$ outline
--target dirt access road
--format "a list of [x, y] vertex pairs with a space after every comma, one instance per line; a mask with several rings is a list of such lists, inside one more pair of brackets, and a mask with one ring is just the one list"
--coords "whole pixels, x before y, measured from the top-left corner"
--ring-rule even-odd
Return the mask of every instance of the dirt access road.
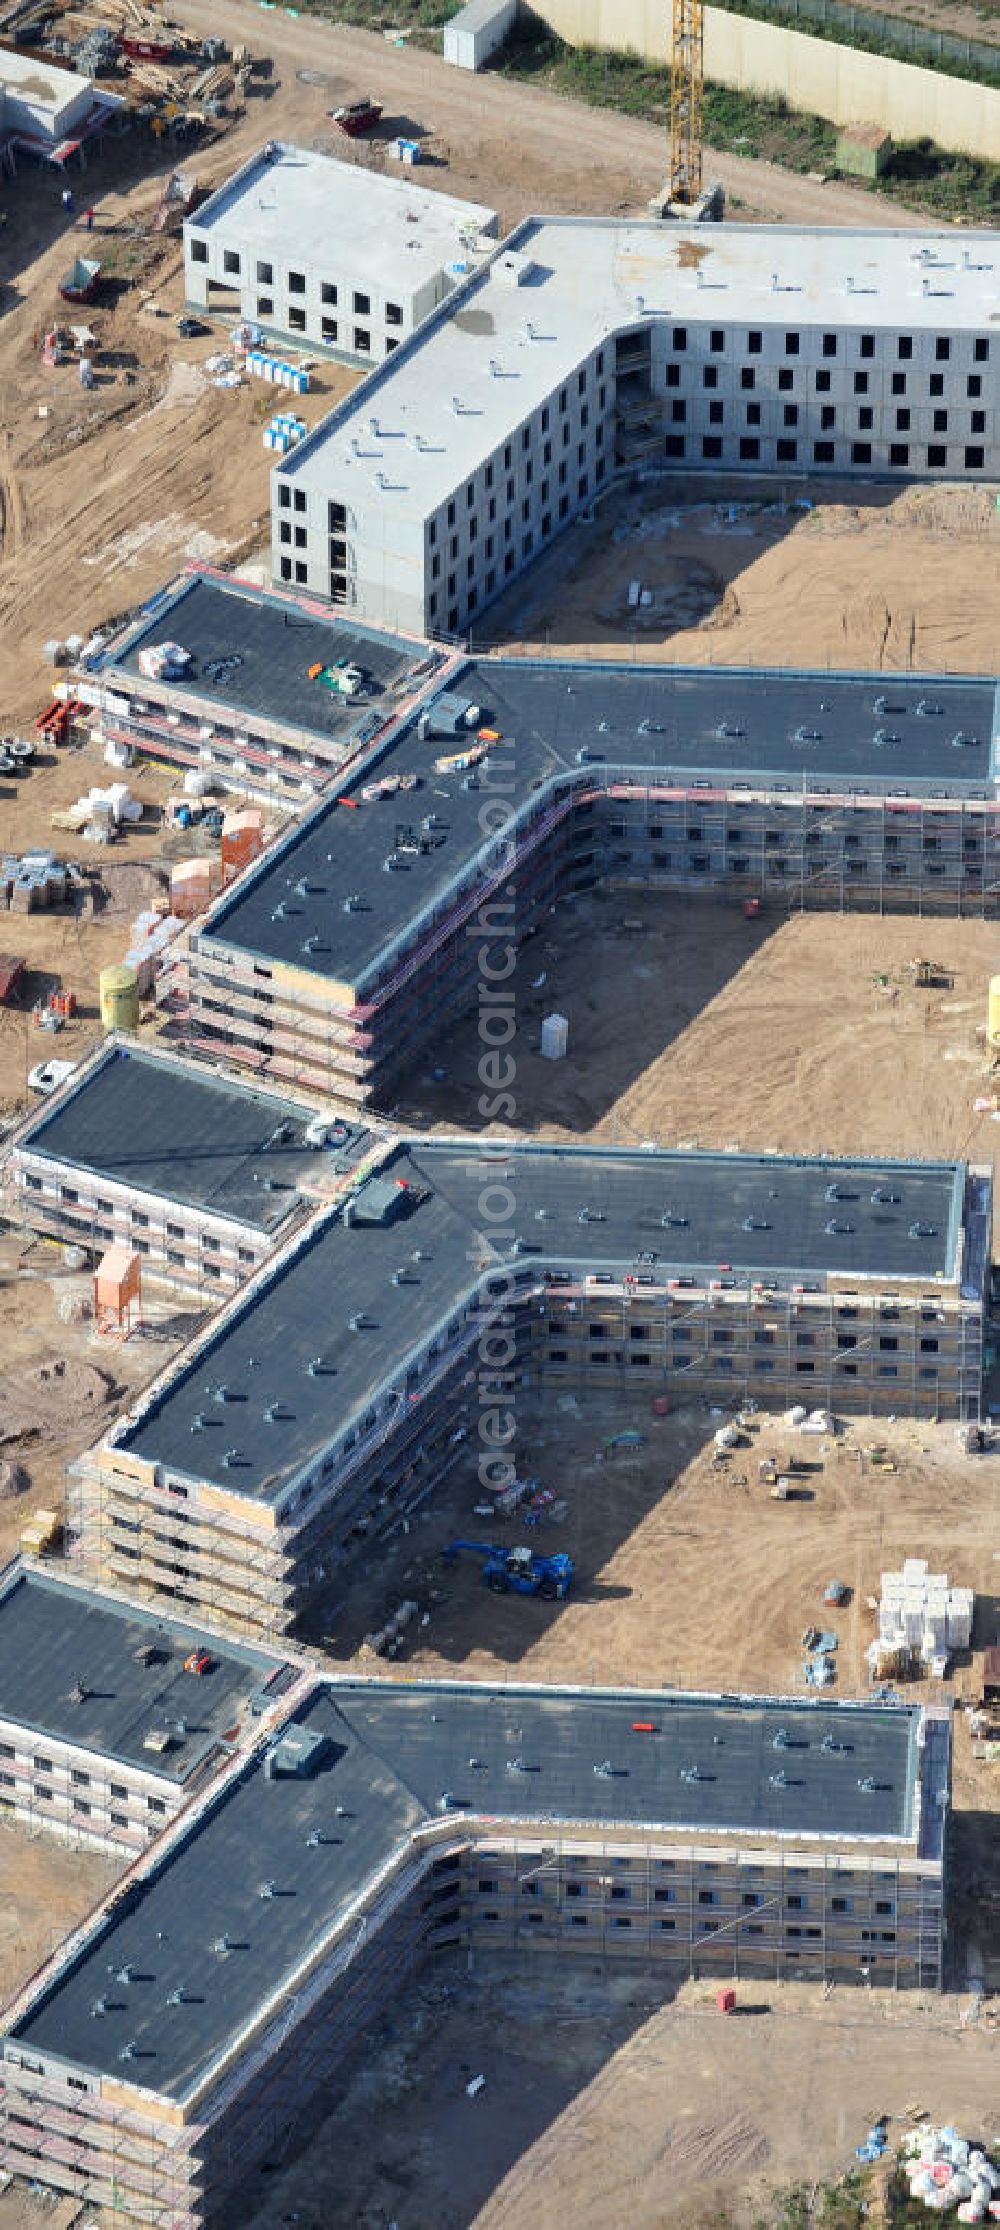
[[[266, 33], [283, 79], [304, 68], [329, 72], [328, 106], [370, 90], [385, 104], [387, 130], [401, 129], [407, 118], [433, 137], [435, 153], [448, 155], [448, 190], [500, 205], [506, 227], [528, 212], [642, 211], [663, 182], [666, 128], [586, 108], [546, 91], [497, 76], [460, 72], [425, 51], [392, 47], [383, 37], [342, 25], [268, 15]], [[707, 149], [706, 177], [719, 178], [744, 217], [809, 225], [888, 225], [921, 230], [922, 220], [891, 200]], [[172, 12], [187, 27], [223, 35], [230, 41], [260, 43], [259, 10], [238, 0], [180, 0]]]

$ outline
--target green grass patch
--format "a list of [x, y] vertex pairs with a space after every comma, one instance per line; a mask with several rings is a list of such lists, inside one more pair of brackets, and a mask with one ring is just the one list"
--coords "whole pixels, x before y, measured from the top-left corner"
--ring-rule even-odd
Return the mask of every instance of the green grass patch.
[[295, 0], [296, 12], [380, 33], [396, 30], [418, 35], [412, 43], [425, 44], [425, 34], [438, 33], [457, 11], [460, 0]]
[[[505, 74], [538, 80], [554, 90], [592, 105], [666, 126], [669, 92], [669, 70], [632, 53], [617, 53], [585, 47], [571, 48], [553, 36], [526, 32], [505, 47], [497, 65]], [[712, 146], [754, 156], [803, 171], [832, 168], [836, 137], [834, 127], [818, 117], [793, 112], [781, 98], [752, 97], [712, 83], [705, 86], [705, 132]]]

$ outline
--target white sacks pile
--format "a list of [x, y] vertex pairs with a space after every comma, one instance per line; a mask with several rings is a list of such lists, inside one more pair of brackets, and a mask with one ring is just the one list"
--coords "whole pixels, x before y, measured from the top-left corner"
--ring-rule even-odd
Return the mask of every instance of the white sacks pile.
[[965, 1587], [951, 1587], [945, 1574], [930, 1574], [926, 1560], [908, 1558], [900, 1572], [882, 1573], [879, 1639], [886, 1648], [908, 1647], [927, 1661], [970, 1646], [973, 1615], [973, 1590]]
[[926, 2125], [903, 2138], [902, 2148], [903, 2164], [912, 2197], [930, 2211], [942, 2213], [957, 2208], [957, 2219], [966, 2224], [1000, 2220], [1000, 2169], [994, 2166], [982, 2149], [961, 2138], [953, 2127]]

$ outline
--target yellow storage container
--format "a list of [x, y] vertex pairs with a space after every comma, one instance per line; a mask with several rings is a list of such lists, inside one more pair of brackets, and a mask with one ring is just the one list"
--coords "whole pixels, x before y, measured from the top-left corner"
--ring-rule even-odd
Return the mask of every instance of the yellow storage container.
[[99, 984], [101, 1021], [106, 1030], [135, 1031], [139, 1022], [139, 990], [138, 979], [134, 969], [124, 964], [105, 967], [101, 972]]
[[1000, 974], [990, 980], [988, 1002], [988, 1038], [991, 1046], [1000, 1049]]

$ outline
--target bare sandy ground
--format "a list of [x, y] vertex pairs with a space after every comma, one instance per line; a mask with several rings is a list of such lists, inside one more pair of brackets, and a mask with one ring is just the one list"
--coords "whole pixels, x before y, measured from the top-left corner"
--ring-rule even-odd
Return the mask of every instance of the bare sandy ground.
[[[996, 599], [989, 586], [1000, 581], [1000, 520], [992, 490], [950, 486], [846, 488], [790, 483], [782, 490], [751, 488], [735, 479], [703, 490], [687, 482], [661, 480], [610, 495], [593, 524], [576, 523], [562, 544], [487, 615], [488, 644], [571, 657], [618, 657], [689, 664], [782, 665], [921, 672], [994, 672]], [[628, 589], [637, 579], [650, 602], [630, 610]], [[983, 592], [969, 596], [971, 570], [980, 570]]]
[[[744, 2016], [723, 2021], [704, 1985], [686, 1984], [663, 2001], [642, 1977], [600, 1978], [584, 1963], [573, 1969], [531, 1961], [517, 1978], [485, 1967], [436, 1972], [398, 2007], [313, 2141], [275, 2172], [257, 2177], [221, 2230], [271, 2230], [293, 2221], [303, 2230], [479, 2230], [559, 2230], [569, 2220], [581, 2230], [742, 2230], [786, 2220], [776, 2193], [794, 2183], [823, 2188], [854, 2165], [853, 2153], [875, 2114], [922, 2104], [977, 2134], [990, 2135], [996, 2125], [995, 2038], [984, 2029], [963, 2029], [957, 2001], [920, 2002], [771, 1985], [739, 1991]], [[480, 2072], [487, 2086], [470, 2102], [464, 2085]]]

